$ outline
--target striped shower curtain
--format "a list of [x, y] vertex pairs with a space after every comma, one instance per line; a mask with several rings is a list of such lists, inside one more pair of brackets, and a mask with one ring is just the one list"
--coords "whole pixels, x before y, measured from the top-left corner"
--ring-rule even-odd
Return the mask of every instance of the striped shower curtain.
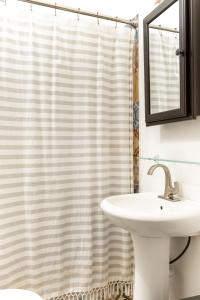
[[28, 7], [13, 10], [1, 4], [0, 13], [0, 180], [0, 289], [11, 288], [29, 289], [39, 294], [45, 299], [55, 298], [65, 300], [100, 300], [114, 299], [119, 295], [129, 296], [132, 292], [133, 252], [131, 238], [128, 233], [112, 225], [102, 212], [99, 204], [106, 196], [133, 192], [132, 156], [132, 78], [131, 73], [133, 38], [133, 31], [129, 28], [117, 28], [113, 25], [97, 24], [96, 20], [91, 23], [57, 13], [57, 15], [31, 12]]

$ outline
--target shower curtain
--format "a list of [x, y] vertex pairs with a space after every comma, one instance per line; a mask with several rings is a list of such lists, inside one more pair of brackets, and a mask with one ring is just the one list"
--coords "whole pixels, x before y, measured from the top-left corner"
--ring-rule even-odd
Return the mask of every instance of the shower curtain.
[[133, 248], [130, 235], [125, 231], [113, 226], [101, 210], [100, 203], [106, 196], [129, 193], [133, 192], [133, 162], [132, 139], [133, 133], [132, 116], [132, 69], [133, 31], [129, 28], [117, 28], [113, 25], [97, 24], [96, 20], [92, 22], [77, 20], [75, 15], [70, 20], [66, 13], [58, 15], [30, 12], [28, 7], [12, 10], [1, 4], [0, 15], [0, 200], [0, 289], [11, 288], [29, 289], [39, 294], [45, 299], [55, 298], [65, 300], [101, 300], [114, 299], [120, 294], [126, 296], [132, 295]]

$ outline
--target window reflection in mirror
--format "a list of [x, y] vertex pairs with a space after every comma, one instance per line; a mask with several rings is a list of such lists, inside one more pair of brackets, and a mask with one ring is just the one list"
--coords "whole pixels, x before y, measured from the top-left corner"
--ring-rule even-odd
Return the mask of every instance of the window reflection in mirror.
[[176, 109], [180, 109], [180, 65], [178, 48], [179, 50], [179, 1], [177, 1], [158, 17], [149, 24], [149, 56], [150, 78], [150, 109], [152, 114], [168, 111]]

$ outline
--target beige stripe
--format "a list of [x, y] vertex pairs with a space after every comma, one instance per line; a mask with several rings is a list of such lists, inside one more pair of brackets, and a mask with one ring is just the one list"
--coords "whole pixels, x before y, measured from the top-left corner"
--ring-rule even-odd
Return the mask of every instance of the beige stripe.
[[[28, 205], [29, 208], [35, 208], [35, 206], [41, 206], [41, 203], [44, 203], [44, 207], [46, 205], [50, 207], [62, 205], [67, 203], [67, 207], [72, 210], [74, 210], [77, 204], [77, 201], [79, 201], [79, 198], [77, 197], [77, 193], [71, 194], [65, 193], [61, 196], [52, 195], [49, 193], [48, 197], [44, 199], [44, 197], [39, 197], [32, 195]], [[97, 192], [91, 193], [81, 193], [81, 198], [82, 202], [84, 199], [84, 204], [80, 202], [79, 206], [78, 211], [81, 210], [81, 212], [85, 209], [89, 208], [92, 209], [98, 206], [99, 212], [100, 210], [99, 203], [93, 203], [89, 200], [90, 196], [91, 198], [102, 199], [108, 197], [110, 193], [105, 191], [105, 192], [101, 193], [101, 194]], [[2, 199], [0, 206], [1, 209], [17, 209], [17, 207], [20, 207], [24, 205], [24, 201], [20, 196], [18, 197], [11, 197], [7, 199]], [[112, 193], [113, 195], [116, 193]]]
[[[56, 26], [56, 28], [59, 32], [59, 33], [56, 37], [52, 35], [52, 28], [49, 28], [49, 26], [44, 27], [42, 23], [38, 24], [37, 23], [33, 21], [30, 25], [30, 26], [39, 26], [38, 31], [36, 27], [35, 30], [32, 34], [35, 39], [47, 40], [51, 40], [54, 38], [58, 38], [62, 37], [62, 38], [65, 43], [66, 39], [66, 38], [70, 37], [70, 35], [73, 40], [98, 40], [100, 35], [102, 43], [103, 42], [107, 42], [111, 44], [115, 42], [118, 44], [123, 43], [127, 44], [126, 45], [130, 43], [130, 37], [129, 33], [126, 38], [124, 33], [124, 38], [119, 38], [115, 39], [114, 34], [113, 37], [110, 34], [106, 36], [103, 32], [99, 33], [99, 35], [96, 33], [92, 34], [91, 32], [89, 33], [85, 31], [77, 30], [69, 30], [67, 27], [64, 31], [62, 26]], [[16, 36], [16, 34], [20, 36], [26, 37], [26, 38], [30, 36], [30, 28], [27, 29], [27, 22], [25, 28], [22, 24], [22, 28], [20, 28], [19, 23], [12, 20], [12, 25], [15, 24], [15, 26], [10, 26], [7, 23], [6, 30], [8, 34]], [[4, 26], [2, 21], [4, 20], [0, 19], [0, 25], [2, 22], [2, 27]], [[127, 30], [127, 34], [128, 32], [130, 30]]]
[[[59, 239], [60, 245], [61, 247], [67, 244], [69, 248], [70, 244], [74, 245], [74, 243], [78, 241], [76, 237], [70, 238], [68, 235], [64, 237], [63, 238], [61, 242], [59, 236], [54, 237], [54, 241], [53, 242], [51, 242], [47, 239], [41, 241], [44, 243], [40, 243], [36, 245], [35, 244], [31, 247], [36, 251], [43, 249], [52, 247], [56, 247], [56, 244]], [[3, 252], [6, 248], [6, 251], [17, 251], [23, 247], [24, 247], [26, 240], [26, 238], [19, 238], [18, 240], [17, 236], [15, 239], [10, 242], [6, 243], [2, 243], [1, 248]], [[121, 242], [121, 234], [118, 238], [110, 236], [110, 234], [106, 234], [103, 240], [101, 239], [97, 240], [96, 238], [95, 242], [94, 247], [100, 248], [106, 244], [119, 245]], [[86, 237], [85, 236], [84, 241], [87, 246], [89, 242], [90, 244], [91, 239]], [[74, 246], [72, 246], [72, 249], [74, 249]]]
[[[118, 80], [118, 84], [116, 88], [120, 88], [128, 85], [129, 81], [128, 77], [124, 79], [120, 75], [120, 73], [115, 74], [115, 78], [109, 78], [111, 77], [104, 75], [106, 74], [96, 74], [96, 76], [90, 76], [87, 74], [80, 75], [76, 74], [75, 75], [70, 72], [66, 73], [56, 72], [56, 70], [54, 74], [56, 83], [59, 79], [60, 82], [68, 83], [67, 82], [73, 83], [75, 79], [76, 81], [77, 79], [80, 84], [89, 84], [93, 82], [98, 82], [102, 81], [103, 85], [107, 85], [111, 87], [112, 89], [112, 84], [115, 84]], [[49, 82], [44, 80], [43, 77], [47, 77], [51, 77], [51, 73], [46, 72], [42, 71], [32, 70], [30, 73], [30, 70], [22, 70], [17, 73], [17, 70], [10, 68], [8, 68], [4, 66], [4, 76], [2, 76], [2, 80], [6, 80], [12, 82], [12, 80], [16, 81], [21, 80], [27, 81], [31, 80], [32, 83], [37, 85], [38, 84], [45, 84]], [[28, 75], [25, 78], [21, 76], [21, 79], [18, 79], [19, 75], [24, 75], [24, 74]], [[44, 75], [43, 76], [40, 80], [36, 80], [40, 75]], [[31, 79], [28, 78], [31, 77]]]
[[[89, 62], [86, 60], [81, 60], [81, 58], [75, 58], [72, 60], [66, 60], [66, 56], [65, 59], [60, 54], [59, 56], [49, 55], [43, 55], [37, 54], [37, 56], [33, 59], [32, 55], [30, 58], [28, 56], [23, 60], [21, 53], [20, 54], [18, 60], [17, 58], [17, 54], [15, 59], [11, 58], [9, 58], [9, 55], [4, 55], [9, 53], [8, 52], [1, 53], [1, 55], [2, 60], [1, 65], [4, 67], [8, 66], [8, 67], [12, 65], [14, 67], [22, 66], [23, 62], [26, 63], [26, 67], [25, 65], [26, 70], [32, 66], [33, 64], [41, 67], [42, 66], [48, 69], [56, 63], [56, 67], [59, 71], [67, 69], [76, 71], [77, 70], [81, 70], [85, 68], [87, 70], [97, 70], [98, 64], [102, 63], [101, 64], [102, 68], [102, 72], [109, 71], [110, 69], [117, 70], [121, 71], [130, 69], [127, 60], [121, 60], [122, 62], [117, 64], [117, 65], [113, 63], [110, 63], [110, 59], [107, 61], [103, 60], [99, 61], [97, 57], [94, 61], [90, 60]], [[77, 68], [74, 67], [78, 65], [79, 67]]]
[[[77, 49], [70, 61], [66, 61], [66, 54], [70, 55], [69, 54], [69, 47], [66, 52], [66, 50], [60, 51], [59, 54], [54, 51], [44, 53], [41, 48], [39, 52], [38, 49], [33, 49], [32, 53], [26, 52], [26, 57], [25, 54], [26, 49], [20, 49], [20, 52], [15, 49], [7, 44], [2, 40], [2, 46], [3, 46], [0, 50], [3, 59], [2, 64], [4, 61], [9, 63], [9, 56], [14, 64], [18, 64], [23, 61], [22, 56], [23, 54], [25, 61], [40, 61], [40, 59], [44, 59], [44, 62], [49, 62], [52, 64], [56, 62], [61, 61], [64, 63], [78, 63], [92, 65], [100, 63], [105, 66], [106, 62], [110, 66], [116, 67], [116, 62], [118, 59], [117, 65], [123, 66], [123, 64], [129, 68], [128, 61], [129, 61], [128, 56], [120, 52], [116, 53], [115, 61], [111, 60], [111, 54], [105, 53], [100, 49], [100, 53], [96, 51], [88, 51], [85, 53], [84, 60], [81, 57], [80, 49]], [[15, 50], [15, 59], [10, 57]]]
[[[55, 78], [56, 78], [60, 80], [67, 80], [67, 82], [70, 82], [76, 80], [81, 81], [98, 82], [102, 81], [103, 84], [114, 84], [118, 83], [115, 89], [118, 89], [118, 84], [120, 89], [120, 84], [123, 84], [128, 85], [129, 83], [129, 79], [127, 75], [125, 79], [124, 76], [120, 73], [116, 72], [115, 76], [110, 77], [110, 74], [105, 74], [105, 71], [102, 75], [101, 71], [100, 74], [96, 74], [96, 76], [87, 74], [82, 74], [78, 72], [74, 72], [73, 74], [66, 69], [67, 70], [62, 70], [62, 73], [56, 69], [54, 73]], [[44, 76], [51, 78], [51, 74], [50, 70], [49, 73], [46, 69], [38, 70], [32, 70], [30, 73], [30, 69], [25, 69], [25, 67], [13, 66], [9, 66], [5, 65], [1, 67], [4, 69], [4, 76], [9, 76], [7, 77], [15, 76], [14, 78], [18, 77], [19, 76], [24, 76], [29, 77], [36, 78], [40, 77], [42, 81]]]
[[[84, 191], [90, 198], [90, 194], [94, 194], [95, 190], [95, 189], [100, 188], [105, 191], [104, 192], [104, 193], [110, 190], [111, 191], [119, 190], [119, 188], [123, 188], [127, 190], [128, 191], [130, 187], [129, 183], [125, 184], [119, 186], [119, 182], [118, 184], [114, 184], [110, 183], [111, 184], [92, 185], [92, 187], [90, 187], [90, 193], [88, 192], [89, 186], [85, 186], [79, 187], [80, 189], [81, 187], [81, 192], [84, 196]], [[60, 194], [65, 193], [68, 195], [71, 193], [76, 193], [77, 198], [78, 196], [79, 198], [80, 194], [78, 194], [78, 187], [63, 188], [55, 186], [57, 187], [52, 189], [49, 189], [49, 187], [45, 189], [35, 189], [34, 191], [34, 195], [37, 196], [45, 195], [48, 196], [48, 192], [50, 195], [55, 194]], [[31, 197], [33, 194], [33, 190], [31, 191], [10, 191], [6, 193], [3, 193], [0, 195], [0, 199], [7, 199], [13, 197]]]
[[[54, 264], [55, 266], [60, 264], [61, 259], [52, 251], [52, 252], [49, 250], [48, 256], [47, 253], [41, 254], [36, 257], [32, 256], [32, 259], [36, 258], [34, 259], [38, 262], [36, 263], [29, 263], [29, 267], [31, 270], [31, 268], [35, 269], [36, 267], [40, 267], [40, 270], [45, 269], [47, 265], [47, 264], [51, 263], [53, 258]], [[94, 263], [94, 269], [95, 267], [99, 268], [101, 266], [103, 269], [103, 261], [105, 261], [105, 258], [101, 256], [108, 256], [109, 252], [109, 248], [107, 251], [104, 249], [106, 251], [95, 251], [95, 253], [94, 257], [96, 261]], [[4, 263], [0, 263], [0, 267], [4, 270], [10, 266], [7, 265], [9, 264], [13, 265], [24, 264], [24, 261], [28, 260], [29, 256], [25, 256], [23, 261], [23, 257], [17, 258], [12, 258], [8, 260], [8, 264]], [[89, 251], [88, 255], [84, 255], [80, 257], [81, 264], [79, 265], [86, 267], [85, 271], [86, 275], [87, 273], [91, 273], [91, 268], [86, 268], [90, 266], [89, 258], [91, 254]], [[116, 265], [121, 266], [120, 261], [121, 256], [120, 255], [119, 251], [116, 247], [115, 251], [111, 252], [113, 257], [109, 258], [114, 262], [115, 260]], [[75, 259], [77, 254], [73, 255], [73, 253], [70, 253], [71, 258], [72, 260], [66, 264], [69, 271], [71, 268], [72, 270], [77, 266], [74, 262], [74, 258]], [[62, 256], [62, 262], [66, 259], [69, 254], [69, 253], [66, 248], [64, 251], [60, 251], [60, 255]], [[15, 267], [11, 267], [11, 271], [17, 274], [23, 273], [25, 271], [19, 269]], [[8, 273], [4, 271], [4, 274], [0, 273], [0, 280], [4, 280], [9, 274], [10, 272]], [[128, 262], [131, 259], [126, 255], [125, 254], [124, 261]], [[128, 253], [127, 249], [123, 253], [128, 254]], [[46, 258], [45, 263], [44, 262], [44, 258]], [[131, 268], [131, 266], [128, 267]], [[108, 267], [107, 265], [106, 268]], [[36, 273], [37, 275], [37, 270]]]
[[[106, 115], [111, 114], [113, 110], [115, 114], [117, 112], [119, 113], [120, 109], [122, 112], [128, 108], [128, 103], [123, 104], [122, 99], [121, 97], [117, 98], [116, 96], [115, 101], [111, 102], [110, 101], [106, 101], [106, 97], [105, 99], [100, 99], [96, 98], [95, 97], [96, 101], [92, 100], [87, 99], [89, 98], [84, 99], [84, 97], [81, 97], [85, 100], [81, 101], [78, 97], [77, 100], [74, 96], [73, 100], [73, 104], [74, 114], [76, 111], [80, 113], [80, 109], [83, 105], [86, 110], [81, 110], [82, 113], [93, 112], [91, 113], [98, 112], [94, 110], [98, 104], [103, 106]], [[40, 97], [39, 99], [34, 97], [35, 98], [31, 97], [31, 102], [35, 109], [37, 108], [37, 104], [43, 104], [43, 106], [39, 109], [37, 109], [37, 112], [40, 113], [42, 112], [42, 107], [46, 108], [48, 113], [49, 112], [53, 110], [52, 109], [56, 112], [58, 111], [59, 112], [58, 108], [63, 105], [63, 109], [67, 109], [66, 108], [65, 106], [69, 106], [71, 108], [70, 111], [71, 114], [72, 108], [70, 105], [70, 98], [66, 98], [66, 96], [62, 101], [57, 95], [56, 102], [56, 108], [51, 108], [48, 107], [54, 104], [54, 99], [50, 100], [44, 98], [44, 99]], [[14, 106], [14, 107], [18, 106], [22, 103], [22, 108], [30, 100], [27, 96], [22, 98], [16, 95], [15, 97], [10, 97], [2, 95], [1, 94], [0, 100], [1, 98], [1, 104], [3, 105], [1, 111], [4, 107], [9, 109], [10, 107]], [[57, 121], [59, 116], [55, 116], [55, 121]], [[111, 108], [112, 106], [112, 111], [110, 111], [106, 108]], [[7, 117], [12, 117], [12, 114]], [[52, 120], [50, 117], [47, 119]], [[90, 118], [93, 115], [91, 114]], [[90, 107], [91, 111], [89, 109]]]
[[[31, 239], [33, 243], [36, 243], [40, 241], [47, 240], [51, 240], [58, 236], [59, 236], [62, 241], [62, 238], [67, 236], [67, 235], [76, 237], [77, 235], [82, 237], [82, 239], [89, 238], [91, 239], [91, 234], [89, 230], [90, 228], [91, 230], [90, 225], [83, 226], [83, 225], [79, 228], [71, 228], [67, 230], [66, 227], [63, 231], [63, 225], [65, 225], [63, 222], [60, 226], [60, 228], [57, 224], [57, 231], [54, 231], [54, 227], [50, 226], [50, 229], [48, 229], [48, 224], [46, 227], [39, 224], [40, 226], [41, 227], [33, 230]], [[22, 229], [16, 229], [16, 226], [21, 222], [16, 223], [15, 221], [13, 225], [13, 223], [9, 223], [5, 224], [5, 229], [4, 227], [5, 234], [1, 234], [1, 231], [0, 233], [0, 237], [3, 241], [8, 242], [13, 241], [15, 237], [20, 236], [18, 237], [24, 236], [25, 232], [25, 221], [23, 225], [21, 224]], [[97, 224], [93, 224], [94, 226], [92, 229], [93, 234], [97, 235], [102, 234], [104, 239], [104, 237], [106, 233], [106, 228]], [[119, 237], [121, 236], [121, 232], [119, 231], [117, 232], [112, 232], [112, 237]], [[6, 226], [10, 226], [8, 231]], [[53, 231], [52, 232], [49, 230], [53, 229]], [[2, 225], [2, 229], [3, 231], [3, 227]]]
[[[18, 104], [18, 103], [14, 105], [14, 103], [9, 106], [1, 102], [0, 109], [2, 114], [5, 110], [6, 114], [7, 112], [20, 113], [31, 113], [29, 117], [34, 118], [40, 117], [49, 119], [49, 114], [54, 113], [56, 120], [58, 120], [58, 118], [63, 118], [65, 117], [65, 120], [61, 119], [63, 123], [63, 121], [68, 124], [68, 118], [66, 118], [66, 115], [68, 115], [70, 110], [58, 108], [47, 108], [43, 105], [44, 107], [39, 108], [35, 105], [31, 111], [31, 107], [30, 104], [27, 108], [24, 104], [22, 105]], [[104, 103], [108, 108], [112, 108], [112, 105], [107, 103], [107, 104], [102, 101], [100, 105], [99, 105], [102, 109], [104, 108], [105, 110]], [[88, 118], [89, 122], [91, 122], [91, 120], [95, 121], [95, 116], [91, 114]], [[117, 98], [121, 101], [122, 97], [113, 97], [115, 96], [109, 98], [117, 101]], [[118, 103], [114, 105], [113, 106], [118, 105], [119, 110], [122, 104], [124, 103], [120, 103], [116, 102]], [[121, 119], [122, 121], [127, 123], [128, 121], [129, 120], [123, 119]], [[28, 119], [29, 115], [25, 115], [21, 117], [27, 117]], [[119, 126], [123, 126], [123, 122], [121, 125], [118, 121]], [[83, 96], [82, 98], [80, 97], [83, 102]], [[102, 94], [102, 97], [106, 97], [105, 95], [103, 96]], [[73, 110], [71, 110], [71, 115]], [[84, 115], [84, 110], [82, 114]], [[96, 105], [97, 107], [97, 102]], [[79, 125], [80, 127], [80, 122]]]
[[[49, 87], [49, 81], [45, 81], [28, 78], [11, 78], [3, 76], [0, 76], [1, 80], [1, 84], [2, 86], [6, 84], [11, 83], [17, 87], [15, 88], [25, 85], [29, 85], [29, 87], [34, 88], [38, 88], [39, 86], [40, 85], [44, 87]], [[71, 83], [66, 82], [66, 79], [59, 82], [57, 81], [53, 81], [54, 88], [61, 88], [70, 89], [74, 88], [74, 86], [73, 82]], [[96, 90], [96, 82], [98, 82], [98, 80], [97, 79], [93, 80], [93, 84], [91, 84], [91, 81], [87, 82], [87, 81], [79, 84], [78, 91], [82, 88], [86, 87], [91, 90]], [[102, 83], [102, 88], [106, 91], [111, 92], [113, 92], [117, 89], [109, 83], [105, 82]], [[121, 83], [120, 90], [120, 92], [127, 92], [127, 84], [123, 87]]]
[[[62, 34], [62, 31], [59, 31], [57, 27], [54, 27], [54, 32], [51, 31], [49, 35], [47, 31], [42, 34], [38, 33], [41, 32], [41, 27], [37, 28], [33, 28], [31, 24], [26, 24], [29, 26], [23, 30], [23, 34], [20, 34], [20, 31], [11, 29], [9, 30], [3, 23], [2, 25], [3, 31], [1, 31], [2, 33], [2, 40], [7, 43], [16, 44], [20, 41], [20, 47], [26, 46], [30, 41], [33, 48], [36, 44], [37, 47], [51, 45], [57, 49], [58, 45], [66, 45], [64, 44], [70, 45], [74, 47], [74, 43], [76, 43], [76, 47], [81, 44], [81, 47], [88, 46], [90, 49], [98, 47], [102, 47], [105, 49], [119, 50], [129, 51], [129, 46], [131, 41], [130, 39], [130, 35], [124, 40], [113, 39], [113, 38], [109, 39], [101, 34], [97, 34], [92, 37], [81, 35], [77, 32], [73, 35], [68, 35], [66, 32]], [[5, 29], [8, 35], [4, 35], [4, 31]], [[101, 39], [101, 43], [99, 43], [99, 38]]]
[[[63, 168], [68, 167], [66, 168], [73, 167], [75, 168], [83, 164], [89, 168], [93, 166], [97, 166], [97, 160], [95, 159], [87, 159], [83, 158], [81, 161], [80, 154], [72, 157], [70, 156], [66, 162], [66, 160], [62, 162], [58, 161], [58, 162], [46, 160], [40, 161], [35, 161], [31, 162], [27, 161], [27, 158], [25, 158], [21, 161], [15, 161], [5, 160], [1, 161], [1, 168], [2, 170], [11, 169], [16, 169], [20, 172], [20, 169], [33, 169], [37, 170], [37, 168], [46, 168], [44, 169], [56, 167], [60, 169]], [[109, 167], [109, 162], [113, 166], [128, 166], [129, 159], [126, 157], [121, 158], [123, 152], [119, 151], [115, 153], [112, 152], [112, 158], [108, 155], [104, 157], [104, 155], [98, 158], [99, 165]], [[12, 148], [13, 150], [13, 145]]]
[[[50, 287], [48, 293], [52, 292], [53, 291], [57, 292], [57, 289], [55, 287], [56, 281], [55, 277], [52, 281], [49, 277], [49, 273], [44, 271], [40, 272], [41, 273], [37, 272], [37, 273], [33, 275], [33, 271], [34, 270], [30, 269], [31, 274], [23, 275], [20, 274], [23, 268], [22, 267], [17, 270], [15, 270], [15, 274], [17, 274], [17, 283], [20, 284], [20, 288], [25, 283], [30, 280], [30, 284], [32, 288], [37, 289], [44, 286], [46, 283]], [[64, 279], [58, 280], [58, 285], [62, 284], [66, 285], [67, 280], [71, 280], [74, 278], [75, 282], [77, 282], [77, 278], [79, 278], [85, 281], [85, 285], [82, 282], [81, 285], [82, 289], [85, 286], [86, 290], [88, 287], [88, 282], [87, 278], [90, 279], [92, 274], [88, 274], [80, 273], [81, 265], [80, 265], [78, 270], [73, 272], [73, 271], [66, 273], [66, 275]], [[118, 270], [120, 269], [124, 269], [122, 264], [111, 263], [111, 261], [110, 260], [108, 268], [114, 269], [114, 273], [109, 271], [109, 278], [113, 278], [111, 277], [114, 276], [122, 280], [128, 277], [123, 277], [126, 276], [126, 272], [120, 272], [120, 275], [116, 276]], [[9, 278], [8, 274], [0, 277], [4, 279], [0, 279], [2, 283], [1, 288], [3, 288], [7, 286], [14, 286], [16, 285], [15, 281], [10, 281], [9, 279], [5, 279], [5, 278]], [[101, 286], [102, 282], [102, 277], [101, 272], [96, 272], [95, 274], [95, 278], [93, 278], [93, 284], [98, 284], [98, 286]], [[66, 267], [64, 265], [64, 267], [58, 270], [58, 275], [59, 277], [60, 273], [65, 271]], [[118, 261], [120, 261], [121, 257], [122, 256], [118, 257]], [[127, 263], [127, 267], [129, 270], [128, 265], [128, 261]], [[39, 280], [40, 278], [41, 276], [41, 280]], [[131, 276], [129, 279], [131, 280]], [[9, 275], [12, 275], [12, 271], [11, 274]]]
[[[40, 247], [30, 247], [22, 245], [21, 246], [20, 248], [14, 249], [11, 251], [7, 251], [8, 254], [6, 254], [0, 255], [0, 260], [1, 262], [6, 261], [9, 256], [9, 260], [11, 264], [12, 263], [16, 260], [21, 263], [23, 262], [22, 259], [23, 259], [22, 254], [23, 252], [27, 252], [32, 251], [33, 255], [33, 258], [38, 259], [44, 259], [47, 254], [46, 250], [48, 247], [48, 255], [50, 255], [55, 259], [59, 259], [57, 252], [57, 246], [54, 244], [46, 244], [44, 245], [40, 245]], [[110, 243], [105, 243], [103, 244], [93, 245], [93, 250], [97, 253], [98, 253], [106, 255], [110, 254], [107, 252], [112, 251], [113, 255], [120, 254], [121, 250], [117, 247], [118, 243], [110, 245], [108, 244]], [[65, 241], [65, 245], [63, 242], [60, 246], [61, 248], [62, 249], [60, 253], [70, 255], [75, 252], [74, 251], [74, 246], [70, 247], [66, 247], [67, 241]], [[82, 251], [86, 253], [90, 253], [92, 248], [85, 243], [82, 247], [78, 246], [76, 248], [77, 253]], [[128, 255], [130, 251], [130, 248], [128, 242], [126, 246], [124, 249], [124, 255]], [[87, 261], [81, 263], [87, 267], [91, 264]], [[40, 254], [39, 257], [34, 253], [38, 253], [35, 251], [39, 251]], [[120, 242], [120, 240], [117, 241]]]
[[[35, 39], [37, 36], [42, 38], [48, 34], [52, 35], [53, 25], [47, 23], [45, 24], [43, 20], [39, 21], [40, 20], [30, 20], [28, 15], [27, 17], [23, 18], [15, 18], [15, 15], [10, 18], [8, 17], [9, 22], [6, 25], [6, 31], [11, 34], [19, 34], [21, 37], [21, 34], [25, 34], [28, 27], [28, 34], [30, 29], [27, 25], [27, 22], [30, 22], [30, 26], [36, 29], [34, 33]], [[63, 21], [62, 24], [56, 23], [56, 27], [59, 32], [59, 35], [62, 34], [65, 36], [71, 35], [72, 37], [76, 36], [81, 39], [83, 38], [96, 39], [98, 35], [97, 31], [91, 32], [91, 28], [83, 27], [85, 28], [78, 28], [74, 23], [75, 29], [70, 28], [69, 26], [63, 26]], [[124, 42], [130, 41], [130, 29], [127, 27], [120, 30], [120, 32], [118, 27], [118, 35], [116, 39], [114, 34], [116, 30], [113, 30], [113, 36], [111, 31], [109, 32], [103, 31], [99, 31], [99, 35], [103, 41], [123, 43]], [[2, 18], [0, 18], [0, 23], [2, 23], [1, 29], [3, 25], [6, 20], [4, 19], [5, 15], [2, 15]], [[70, 23], [66, 22], [66, 25]], [[50, 18], [52, 16], [47, 16]]]

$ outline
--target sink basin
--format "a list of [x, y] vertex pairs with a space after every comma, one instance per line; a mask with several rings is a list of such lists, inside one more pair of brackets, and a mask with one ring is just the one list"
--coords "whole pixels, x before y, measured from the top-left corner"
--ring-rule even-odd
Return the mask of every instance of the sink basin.
[[129, 231], [132, 235], [134, 250], [135, 267], [134, 290], [134, 300], [169, 300], [169, 261], [170, 237], [180, 237], [196, 235], [200, 234], [200, 203], [189, 200], [183, 200], [175, 202], [169, 201], [159, 198], [157, 194], [153, 193], [140, 193], [136, 194], [131, 194], [108, 197], [101, 202], [101, 207], [105, 213], [111, 220], [114, 224]]
[[189, 200], [183, 200], [175, 202], [169, 201], [159, 198], [157, 194], [151, 193], [139, 193], [137, 194], [131, 194], [108, 197], [102, 201], [101, 206], [103, 210], [115, 224], [131, 232], [141, 236], [152, 237], [162, 237], [166, 236], [171, 237], [191, 236], [200, 234], [200, 203]]

